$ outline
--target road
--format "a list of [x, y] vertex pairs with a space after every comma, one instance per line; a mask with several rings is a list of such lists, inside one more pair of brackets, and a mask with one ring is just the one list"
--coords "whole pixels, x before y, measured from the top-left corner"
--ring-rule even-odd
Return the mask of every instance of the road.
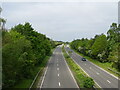
[[60, 46], [58, 47], [54, 50], [53, 54], [48, 63], [44, 76], [42, 81], [40, 89], [41, 88], [76, 88], [76, 90], [78, 90], [78, 87], [76, 82], [69, 68], [68, 67], [68, 66], [63, 56], [62, 51]]
[[81, 56], [77, 54], [72, 50], [68, 47], [66, 45], [65, 49], [68, 53], [68, 51], [73, 51], [71, 52], [73, 53], [69, 54], [72, 59], [86, 72], [89, 76], [93, 78], [96, 83], [102, 88], [110, 88], [108, 89], [112, 88], [112, 89], [113, 90], [114, 87], [114, 89], [118, 89], [118, 79], [108, 73], [101, 69], [97, 66], [93, 64], [89, 61], [88, 60], [86, 61], [82, 61], [81, 59], [82, 57]]

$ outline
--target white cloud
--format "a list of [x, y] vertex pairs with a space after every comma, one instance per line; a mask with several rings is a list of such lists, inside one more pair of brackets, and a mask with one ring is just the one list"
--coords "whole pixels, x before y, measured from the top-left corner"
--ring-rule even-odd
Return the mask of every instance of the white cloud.
[[75, 38], [79, 38], [86, 37], [90, 38], [94, 36], [93, 35], [100, 33], [105, 33], [109, 27], [112, 22], [117, 22], [118, 15], [117, 10], [117, 2], [113, 3], [109, 2], [97, 3], [83, 2], [75, 3], [68, 2], [70, 3], [52, 3], [48, 2], [46, 3], [42, 2], [44, 3], [3, 3], [3, 12], [2, 17], [3, 15], [6, 19], [7, 17], [7, 28], [9, 28], [19, 23], [28, 22], [32, 23], [33, 27], [38, 31], [45, 34], [53, 39], [57, 40], [61, 40], [68, 41], [72, 40]]
[[7, 2], [118, 2], [120, 0], [2, 0], [0, 1]]

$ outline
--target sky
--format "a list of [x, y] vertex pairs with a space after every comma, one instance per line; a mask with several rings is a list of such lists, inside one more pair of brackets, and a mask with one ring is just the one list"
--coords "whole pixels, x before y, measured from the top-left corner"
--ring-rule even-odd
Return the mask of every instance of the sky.
[[61, 41], [71, 41], [75, 39], [86, 38], [93, 38], [96, 34], [100, 34], [102, 33], [106, 34], [110, 26], [113, 22], [117, 23], [118, 21], [118, 2], [76, 2], [73, 1], [69, 2], [57, 2], [51, 1], [53, 2], [45, 1], [47, 2], [40, 1], [42, 2], [3, 2], [1, 5], [3, 9], [2, 13], [2, 17], [3, 17], [8, 20], [7, 21], [6, 24], [6, 28], [9, 29], [14, 26], [19, 24], [23, 24], [26, 22], [30, 22], [33, 28], [40, 33], [44, 34], [48, 37], [54, 40]]

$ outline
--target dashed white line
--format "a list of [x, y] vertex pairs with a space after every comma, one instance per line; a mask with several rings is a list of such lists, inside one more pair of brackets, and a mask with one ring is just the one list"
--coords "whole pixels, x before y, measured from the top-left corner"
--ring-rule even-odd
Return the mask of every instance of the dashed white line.
[[100, 73], [96, 72], [97, 75], [100, 75], [98, 74]]
[[59, 78], [59, 73], [58, 76]]
[[[83, 73], [84, 71], [87, 75], [87, 76], [91, 77], [86, 73], [86, 71], [82, 69], [78, 63], [71, 57], [76, 64], [83, 70]], [[100, 84], [99, 86], [98, 84], [94, 79], [94, 82], [101, 88]], [[68, 56], [69, 54], [66, 50], [65, 48], [65, 51], [67, 52]], [[78, 55], [77, 52], [76, 54]], [[83, 62], [83, 61], [82, 60], [82, 62]]]
[[112, 83], [108, 80], [107, 81], [108, 83]]
[[92, 69], [91, 66], [90, 69]]
[[115, 78], [120, 80], [120, 79], [107, 71], [93, 63], [89, 61], [88, 62], [90, 63], [103, 71], [107, 73]]
[[61, 86], [60, 82], [59, 81], [59, 86]]
[[59, 68], [56, 69], [59, 70]]

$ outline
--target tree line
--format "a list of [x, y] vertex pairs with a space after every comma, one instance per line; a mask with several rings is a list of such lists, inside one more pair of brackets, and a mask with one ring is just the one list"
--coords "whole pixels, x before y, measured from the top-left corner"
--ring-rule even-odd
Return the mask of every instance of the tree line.
[[97, 60], [101, 62], [110, 62], [114, 63], [111, 65], [116, 68], [120, 71], [120, 60], [119, 56], [120, 52], [120, 23], [118, 26], [116, 23], [112, 23], [112, 25], [111, 25], [109, 30], [107, 31], [107, 35], [103, 34], [103, 33], [99, 35], [95, 35], [95, 37], [90, 39], [85, 38], [74, 40], [70, 43], [70, 46], [77, 51], [85, 55]]
[[55, 41], [52, 40], [44, 35], [40, 33], [39, 33], [32, 28], [31, 24], [27, 22], [28, 23], [22, 24], [20, 24], [15, 26], [8, 31], [9, 30], [2, 30], [2, 72], [2, 84], [3, 88], [6, 88], [14, 86], [17, 83], [21, 80], [26, 78], [27, 79], [34, 77], [33, 72], [35, 69], [35, 67], [41, 64], [47, 55], [48, 56], [52, 54], [51, 49], [55, 48], [56, 46]]

